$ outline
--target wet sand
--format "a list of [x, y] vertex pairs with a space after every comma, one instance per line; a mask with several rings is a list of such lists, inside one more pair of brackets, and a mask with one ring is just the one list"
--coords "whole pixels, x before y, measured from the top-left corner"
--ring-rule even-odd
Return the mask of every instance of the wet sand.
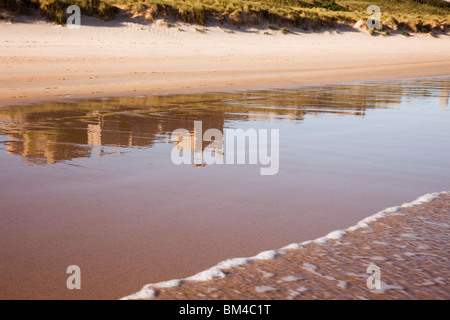
[[[276, 251], [262, 253], [252, 259], [238, 259], [226, 261], [216, 267], [196, 275], [191, 279], [173, 281], [145, 286], [141, 292], [128, 297], [128, 299], [446, 299], [450, 298], [449, 270], [450, 252], [448, 247], [449, 235], [450, 193], [442, 193], [422, 197], [414, 202], [397, 207], [387, 209], [343, 231], [335, 232], [314, 241], [291, 245]], [[374, 272], [366, 273], [370, 264], [380, 268], [381, 289], [368, 290], [367, 279]], [[193, 279], [208, 280], [198, 282]]]
[[210, 27], [203, 33], [196, 32], [195, 26], [181, 25], [169, 29], [156, 23], [149, 25], [125, 18], [106, 23], [96, 19], [83, 17], [81, 30], [72, 30], [40, 21], [18, 18], [16, 23], [0, 23], [0, 64], [4, 71], [0, 76], [0, 105], [57, 99], [145, 94], [184, 93], [278, 87], [363, 80], [390, 79], [413, 77], [440, 76], [450, 74], [450, 35], [441, 35], [436, 39], [427, 35], [376, 37], [354, 30], [338, 34], [334, 32], [306, 32], [295, 29], [296, 34], [285, 35], [269, 30], [273, 35], [263, 35], [264, 30], [250, 28], [230, 34], [218, 27]]
[[[259, 252], [318, 237], [333, 230], [345, 228], [381, 209], [409, 201], [420, 195], [439, 190], [447, 190], [450, 179], [449, 148], [448, 78], [388, 81], [372, 83], [301, 87], [296, 89], [244, 91], [230, 93], [89, 100], [71, 103], [51, 102], [0, 108], [0, 169], [2, 181], [0, 188], [0, 258], [0, 299], [118, 299], [141, 289], [144, 284], [186, 277], [230, 258], [252, 256]], [[259, 175], [259, 166], [175, 166], [170, 159], [172, 144], [169, 134], [178, 128], [193, 129], [195, 119], [203, 121], [205, 129], [247, 128], [257, 125], [280, 129], [282, 162], [279, 173], [268, 180]], [[79, 265], [82, 273], [82, 291], [67, 290], [67, 266]]]

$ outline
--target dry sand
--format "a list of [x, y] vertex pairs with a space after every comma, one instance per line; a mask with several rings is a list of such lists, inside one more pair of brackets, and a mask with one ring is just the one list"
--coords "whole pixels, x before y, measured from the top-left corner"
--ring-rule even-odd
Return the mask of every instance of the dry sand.
[[163, 26], [158, 22], [151, 24], [139, 24], [137, 19], [123, 18], [108, 23], [83, 16], [81, 30], [72, 30], [38, 20], [19, 18], [14, 23], [0, 22], [0, 105], [62, 98], [195, 92], [272, 87], [365, 80], [450, 75], [450, 35], [441, 35], [436, 39], [426, 35], [407, 37], [399, 35], [384, 37], [380, 35], [373, 37], [364, 32], [296, 32], [296, 34], [282, 35], [280, 31], [267, 30], [273, 35], [263, 35], [264, 30], [248, 29], [229, 34], [219, 27], [211, 27], [203, 33], [196, 31], [194, 26], [178, 25], [170, 28]]
[[[319, 241], [292, 246], [278, 251], [279, 255], [272, 259], [256, 259], [241, 265], [220, 270], [224, 274], [208, 281], [175, 281], [147, 286], [139, 293], [127, 298], [136, 299], [307, 299], [450, 299], [449, 272], [450, 253], [448, 248], [449, 234], [450, 193], [444, 193], [430, 202], [406, 205], [389, 210], [375, 221], [367, 222], [365, 227], [354, 230], [346, 230], [345, 234], [327, 240], [323, 243]], [[367, 268], [372, 265], [380, 268], [380, 288], [368, 289], [367, 282], [370, 275], [374, 275], [373, 271], [368, 272]]]

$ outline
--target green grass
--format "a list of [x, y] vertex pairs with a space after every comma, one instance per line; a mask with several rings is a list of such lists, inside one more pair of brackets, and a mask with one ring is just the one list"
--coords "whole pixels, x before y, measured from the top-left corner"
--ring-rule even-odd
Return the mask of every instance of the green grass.
[[440, 0], [336, 0], [341, 4], [346, 3], [351, 9], [362, 13], [370, 4], [374, 4], [380, 7], [383, 29], [391, 29], [393, 30], [404, 29], [411, 32], [418, 32], [429, 33], [432, 29], [449, 32], [450, 14], [450, 3]]
[[378, 5], [381, 9], [383, 30], [405, 30], [409, 32], [421, 32], [425, 33], [442, 31], [447, 33], [450, 29], [450, 3], [440, 0], [248, 0], [116, 0], [0, 0], [0, 9], [4, 9], [5, 15], [29, 13], [31, 8], [37, 8], [44, 17], [58, 23], [64, 23], [67, 16], [65, 9], [68, 5], [73, 4], [80, 6], [82, 14], [97, 16], [105, 20], [113, 19], [118, 8], [143, 17], [149, 20], [162, 19], [172, 22], [179, 21], [204, 26], [209, 22], [224, 24], [231, 24], [237, 26], [250, 26], [268, 23], [273, 27], [277, 24], [281, 28], [301, 28], [305, 30], [325, 28], [332, 29], [342, 24], [351, 25], [361, 19], [365, 20], [371, 15], [366, 12], [367, 7], [372, 4]]
[[0, 7], [12, 14], [30, 14], [32, 9], [37, 9], [42, 16], [47, 19], [59, 24], [64, 24], [70, 15], [66, 13], [66, 9], [71, 5], [76, 5], [80, 7], [82, 15], [96, 16], [105, 20], [109, 20], [114, 19], [117, 8], [103, 0], [0, 0]]

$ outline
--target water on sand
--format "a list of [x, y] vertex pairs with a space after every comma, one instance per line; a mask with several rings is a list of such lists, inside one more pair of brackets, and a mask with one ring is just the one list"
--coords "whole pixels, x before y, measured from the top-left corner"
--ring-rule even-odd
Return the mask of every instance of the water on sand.
[[[450, 87], [450, 77], [432, 79], [384, 81], [257, 91], [89, 100], [73, 102], [51, 102], [0, 109], [0, 213], [1, 261], [0, 298], [119, 298], [140, 289], [144, 284], [189, 276], [231, 257], [252, 256], [259, 252], [318, 237], [332, 230], [345, 228], [381, 209], [410, 201], [422, 194], [450, 189], [450, 116], [448, 98]], [[171, 131], [180, 128], [193, 129], [194, 121], [202, 121], [203, 129], [258, 128], [280, 129], [280, 170], [275, 176], [259, 176], [259, 166], [245, 165], [175, 166], [171, 160]], [[68, 291], [65, 284], [67, 267], [74, 264], [80, 266], [82, 273], [82, 291]]]

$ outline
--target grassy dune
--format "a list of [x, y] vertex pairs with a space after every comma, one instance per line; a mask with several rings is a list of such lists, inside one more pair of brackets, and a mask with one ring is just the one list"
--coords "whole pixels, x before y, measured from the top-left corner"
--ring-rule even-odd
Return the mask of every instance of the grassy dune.
[[93, 16], [97, 16], [105, 20], [109, 20], [114, 19], [117, 9], [109, 3], [103, 0], [0, 0], [0, 11], [1, 9], [0, 19], [4, 19], [11, 18], [15, 15], [20, 14], [28, 14], [32, 12], [32, 10], [38, 10], [41, 15], [45, 18], [59, 24], [64, 24], [68, 16], [65, 12], [68, 6], [73, 5], [80, 6], [82, 14]]
[[414, 32], [449, 31], [450, 3], [442, 0], [250, 0], [143, 0], [0, 0], [0, 19], [12, 19], [13, 15], [30, 13], [33, 8], [38, 10], [42, 16], [57, 23], [63, 24], [66, 19], [65, 9], [73, 3], [81, 8], [82, 14], [97, 16], [105, 20], [111, 20], [119, 10], [124, 10], [136, 16], [140, 16], [149, 20], [164, 19], [168, 22], [180, 21], [193, 24], [206, 25], [208, 22], [241, 26], [260, 25], [264, 23], [268, 23], [282, 27], [299, 27], [305, 30], [336, 27], [343, 24], [350, 25], [361, 19], [367, 19], [370, 15], [366, 12], [368, 5], [377, 4], [381, 8], [383, 30], [405, 30]]

